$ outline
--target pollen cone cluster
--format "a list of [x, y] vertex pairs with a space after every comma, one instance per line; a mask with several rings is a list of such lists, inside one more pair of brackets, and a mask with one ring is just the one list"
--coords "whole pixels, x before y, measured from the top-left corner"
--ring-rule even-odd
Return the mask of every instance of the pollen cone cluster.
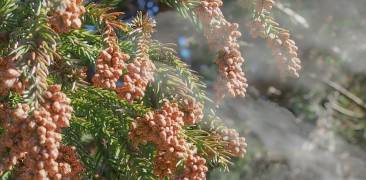
[[138, 17], [133, 21], [132, 26], [136, 28], [140, 28], [142, 32], [138, 38], [137, 47], [136, 57], [127, 67], [127, 74], [124, 75], [123, 80], [123, 85], [117, 89], [117, 93], [119, 97], [126, 100], [130, 102], [141, 99], [145, 94], [146, 89], [149, 84], [154, 81], [154, 75], [156, 68], [154, 64], [150, 59], [149, 54], [149, 48], [150, 44], [151, 34], [154, 30], [155, 26], [155, 22], [147, 16], [142, 16], [142, 14], [138, 14]]
[[[75, 172], [70, 163], [58, 158], [62, 157], [69, 156], [63, 153], [71, 153], [64, 151], [60, 151], [62, 138], [61, 133], [61, 129], [69, 126], [69, 121], [73, 110], [70, 104], [70, 100], [60, 91], [61, 87], [57, 85], [52, 85], [48, 89], [43, 95], [44, 101], [41, 106], [29, 114], [29, 107], [26, 105], [18, 105], [14, 110], [8, 109], [11, 113], [4, 119], [9, 122], [4, 124], [6, 131], [2, 138], [1, 147], [10, 150], [9, 154], [0, 164], [0, 172], [4, 170], [9, 170], [21, 159], [23, 159], [18, 175], [19, 179], [55, 179], [70, 178]], [[76, 164], [78, 162], [72, 162]], [[77, 161], [76, 157], [74, 160]]]
[[201, 22], [204, 33], [208, 41], [210, 48], [220, 53], [219, 54], [215, 64], [218, 64], [219, 73], [219, 77], [215, 87], [216, 95], [218, 100], [222, 99], [227, 94], [234, 96], [245, 96], [247, 86], [247, 82], [242, 67], [244, 60], [241, 54], [239, 45], [237, 41], [241, 34], [238, 30], [239, 26], [235, 23], [231, 23], [226, 20], [221, 11], [220, 8], [223, 4], [221, 0], [201, 0], [201, 6], [196, 9], [198, 17]]
[[214, 87], [216, 94], [216, 99], [221, 100], [227, 93], [234, 97], [239, 96], [245, 96], [247, 87], [248, 87], [247, 80], [244, 73], [242, 69], [242, 64], [245, 60], [241, 57], [239, 49], [231, 47], [227, 47], [222, 51], [220, 52], [216, 61], [218, 65], [219, 72], [220, 76], [217, 81]]
[[101, 88], [111, 89], [115, 90], [117, 86], [116, 84], [122, 75], [123, 71], [125, 67], [125, 62], [129, 59], [129, 55], [122, 53], [118, 45], [118, 39], [112, 26], [107, 22], [106, 25], [106, 29], [104, 33], [105, 38], [107, 45], [108, 43], [108, 48], [104, 50], [100, 53], [98, 58], [96, 62], [96, 73], [92, 80], [94, 86]]
[[205, 165], [206, 161], [205, 159], [197, 155], [189, 155], [185, 162], [185, 166], [183, 176], [179, 179], [184, 180], [202, 180], [206, 179], [206, 173], [208, 170], [208, 169]]
[[51, 26], [56, 32], [63, 33], [69, 32], [72, 29], [79, 29], [81, 26], [81, 21], [80, 17], [84, 12], [85, 14], [85, 9], [83, 5], [82, 6], [83, 1], [81, 0], [64, 0], [60, 2], [60, 3], [52, 14], [49, 19], [49, 22]]
[[96, 62], [96, 73], [94, 76], [92, 80], [94, 85], [97, 87], [109, 89], [116, 89], [116, 83], [122, 75], [122, 72], [125, 66], [124, 62], [128, 60], [129, 56], [120, 52], [118, 47], [116, 46], [111, 46], [101, 52]]
[[145, 144], [148, 142], [152, 142], [158, 146], [156, 147], [165, 147], [170, 144], [174, 144], [174, 138], [177, 138], [181, 128], [184, 124], [183, 119], [184, 114], [179, 110], [178, 105], [174, 103], [170, 103], [166, 101], [163, 105], [161, 109], [154, 112], [148, 112], [143, 118], [139, 117], [132, 124], [131, 131], [129, 134], [130, 139], [136, 146], [140, 144]]
[[297, 52], [298, 48], [293, 40], [289, 39], [290, 36], [288, 32], [282, 32], [276, 36], [272, 33], [267, 40], [267, 42], [268, 46], [272, 49], [272, 53], [273, 55], [280, 64], [280, 65], [284, 65], [286, 70], [296, 77], [299, 77], [299, 72], [301, 69], [301, 61], [298, 57], [298, 56]]
[[154, 73], [156, 68], [155, 66], [148, 57], [144, 57], [140, 58], [138, 57], [131, 63], [127, 65], [127, 67], [128, 73], [123, 76], [123, 82], [124, 84], [120, 87], [117, 88], [117, 93], [119, 97], [126, 100], [130, 102], [132, 102], [135, 100], [141, 99], [145, 94], [146, 89], [149, 83], [154, 81]]
[[186, 125], [190, 125], [195, 124], [200, 121], [203, 117], [203, 105], [200, 103], [196, 101], [197, 100], [191, 97], [189, 97], [182, 100], [181, 105], [182, 112], [184, 112], [184, 115], [183, 120]]
[[30, 137], [33, 137], [33, 134], [30, 129], [30, 126], [34, 128], [35, 124], [28, 121], [28, 115], [29, 107], [26, 105], [18, 105], [15, 109], [11, 109], [7, 104], [1, 104], [0, 111], [0, 120], [2, 128], [6, 130], [0, 138], [0, 176], [6, 171], [12, 169], [19, 161], [25, 157], [27, 153], [30, 148], [29, 144], [30, 140], [35, 140]]
[[19, 93], [21, 93], [22, 89], [22, 84], [20, 80], [19, 82], [20, 72], [16, 69], [15, 65], [14, 58], [8, 57], [4, 57], [6, 58], [0, 58], [0, 95], [2, 95], [3, 96], [8, 94], [10, 90], [15, 91]]
[[247, 144], [244, 137], [240, 137], [239, 133], [234, 129], [223, 129], [219, 134], [224, 142], [226, 142], [225, 146], [225, 150], [235, 157], [244, 157], [246, 153], [246, 150]]
[[[151, 142], [155, 144], [157, 149], [157, 153], [154, 162], [154, 174], [160, 178], [175, 176], [178, 161], [182, 160], [185, 161], [190, 162], [187, 158], [191, 155], [195, 154], [192, 144], [188, 143], [185, 139], [179, 136], [181, 128], [185, 125], [183, 119], [185, 114], [179, 109], [178, 104], [165, 101], [161, 109], [154, 112], [147, 113], [144, 118], [138, 118], [132, 123], [131, 130], [129, 134], [129, 138], [135, 146]], [[192, 171], [191, 167], [188, 163], [186, 166], [186, 172], [193, 177], [201, 177], [202, 173], [198, 173], [199, 170], [193, 169], [197, 171]], [[199, 168], [204, 172], [205, 168]], [[204, 165], [205, 164], [200, 164], [200, 167]]]
[[296, 77], [299, 77], [299, 70], [301, 70], [301, 62], [297, 55], [298, 48], [295, 43], [291, 38], [290, 40], [290, 35], [288, 31], [284, 29], [280, 28], [267, 32], [268, 26], [270, 23], [273, 28], [279, 26], [279, 24], [275, 22], [269, 17], [266, 15], [270, 13], [274, 3], [274, 0], [256, 0], [256, 16], [251, 24], [251, 35], [255, 38], [259, 36], [267, 40], [267, 46], [272, 49], [272, 53], [278, 63], [281, 67], [284, 66], [286, 70]]
[[78, 175], [84, 171], [84, 167], [82, 163], [79, 160], [79, 156], [76, 151], [76, 148], [72, 146], [69, 146], [61, 145], [59, 150], [60, 152], [60, 154], [57, 160], [59, 162], [65, 162], [59, 167], [64, 170], [61, 171], [70, 171], [69, 175], [67, 176], [70, 177], [72, 179], [83, 179]]
[[191, 152], [191, 147], [183, 138], [179, 138], [173, 137], [170, 144], [162, 145], [166, 147], [158, 147], [157, 150], [156, 156], [153, 163], [154, 165], [154, 174], [159, 177], [161, 178], [166, 177], [171, 177], [175, 176], [177, 168], [177, 164], [179, 160], [184, 160]]

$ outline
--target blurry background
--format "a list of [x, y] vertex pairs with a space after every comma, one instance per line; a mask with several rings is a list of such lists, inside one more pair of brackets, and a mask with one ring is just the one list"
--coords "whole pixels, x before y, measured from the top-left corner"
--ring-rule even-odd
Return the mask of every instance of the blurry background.
[[[252, 39], [249, 35], [248, 25], [251, 17], [248, 3], [252, 0], [224, 0], [224, 6], [223, 11], [227, 19], [232, 22], [238, 22], [243, 36], [240, 41], [245, 59], [245, 69], [250, 87], [246, 98], [227, 99], [221, 107], [220, 114], [226, 121], [228, 125], [239, 130], [248, 139], [248, 153], [244, 160], [237, 160], [237, 165], [233, 167], [228, 174], [215, 169], [209, 176], [210, 180], [280, 180], [285, 179], [308, 180], [366, 180], [366, 36], [366, 0], [278, 0], [273, 12], [275, 17], [282, 26], [290, 30], [300, 50], [300, 56], [303, 62], [303, 68], [300, 79], [281, 77], [277, 66], [263, 40], [259, 39]], [[128, 0], [121, 4], [121, 9], [127, 13], [124, 20], [128, 21], [139, 10], [143, 10], [155, 18], [158, 26], [153, 38], [166, 43], [177, 43], [176, 49], [183, 60], [192, 66], [202, 77], [205, 82], [210, 86], [216, 77], [216, 66], [213, 61], [216, 53], [209, 51], [203, 34], [191, 23], [177, 14], [174, 10], [164, 6], [153, 0]]]

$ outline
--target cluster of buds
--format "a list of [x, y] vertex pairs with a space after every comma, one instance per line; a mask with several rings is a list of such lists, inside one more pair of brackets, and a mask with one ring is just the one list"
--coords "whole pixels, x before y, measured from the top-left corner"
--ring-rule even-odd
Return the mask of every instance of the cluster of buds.
[[184, 125], [183, 118], [184, 114], [179, 110], [178, 105], [174, 103], [170, 103], [166, 101], [163, 105], [161, 110], [154, 112], [149, 112], [145, 114], [145, 117], [141, 118], [142, 117], [137, 118], [135, 122], [132, 123], [131, 130], [129, 134], [129, 137], [134, 144], [134, 145], [145, 144], [148, 142], [152, 142], [158, 146], [156, 147], [166, 147], [170, 144], [174, 144], [182, 126]]
[[219, 135], [224, 142], [226, 142], [225, 147], [224, 147], [226, 151], [230, 153], [232, 156], [239, 157], [244, 157], [246, 153], [246, 150], [247, 144], [244, 137], [240, 137], [239, 133], [234, 129], [223, 129], [219, 134]]
[[208, 40], [208, 43], [211, 49], [219, 52], [219, 57], [215, 60], [219, 67], [219, 76], [218, 81], [215, 86], [216, 95], [218, 100], [224, 97], [227, 93], [232, 96], [245, 96], [247, 86], [247, 81], [244, 73], [242, 69], [242, 64], [244, 63], [244, 59], [241, 54], [239, 45], [237, 41], [241, 34], [238, 30], [239, 26], [235, 23], [231, 23], [226, 20], [221, 11], [220, 8], [223, 4], [221, 0], [202, 0], [200, 5], [196, 10], [198, 17], [201, 21], [205, 36]]
[[242, 65], [245, 60], [241, 57], [239, 49], [232, 47], [227, 47], [222, 51], [221, 51], [216, 61], [218, 65], [219, 72], [220, 76], [214, 87], [216, 92], [216, 99], [222, 99], [225, 95], [227, 93], [234, 97], [239, 96], [245, 96], [247, 87], [248, 87], [247, 80], [244, 73], [242, 69]]
[[29, 143], [35, 140], [31, 138], [33, 134], [31, 128], [36, 125], [29, 120], [28, 115], [29, 109], [30, 109], [28, 105], [19, 105], [14, 109], [12, 109], [6, 105], [2, 104], [0, 108], [0, 118], [1, 126], [6, 130], [0, 138], [0, 176], [6, 171], [12, 169], [17, 164], [19, 160], [25, 157], [30, 147]]
[[298, 48], [293, 40], [289, 39], [290, 36], [289, 33], [284, 31], [279, 33], [278, 36], [272, 34], [271, 33], [267, 39], [267, 43], [270, 49], [271, 48], [272, 49], [272, 53], [273, 55], [280, 64], [283, 64], [287, 66], [287, 70], [295, 77], [299, 77], [299, 72], [297, 71], [301, 70], [301, 61], [298, 57], [298, 56], [297, 52]]
[[61, 171], [67, 172], [66, 171], [71, 172], [66, 176], [72, 179], [76, 179], [77, 176], [78, 178], [83, 171], [84, 171], [84, 167], [80, 161], [79, 162], [79, 157], [76, 151], [76, 148], [72, 146], [68, 146], [62, 145], [61, 146], [59, 149], [60, 154], [57, 160], [59, 162], [65, 162], [61, 164], [60, 165]]
[[183, 159], [187, 157], [188, 157], [189, 150], [189, 146], [186, 145], [188, 145], [184, 139], [177, 140], [177, 138], [174, 138], [174, 144], [169, 145], [168, 144], [169, 148], [165, 147], [158, 147], [157, 153], [153, 163], [154, 167], [154, 175], [155, 175], [161, 178], [168, 177], [173, 177], [175, 174], [179, 160]]
[[164, 151], [157, 151], [156, 156], [154, 159], [153, 164], [153, 170], [154, 174], [162, 179], [165, 177], [172, 177], [174, 174], [177, 168], [176, 166], [178, 162], [179, 159], [172, 153]]
[[22, 84], [20, 80], [19, 82], [20, 72], [15, 68], [14, 58], [8, 57], [4, 57], [6, 58], [0, 58], [0, 95], [7, 95], [11, 89], [12, 90], [21, 93], [22, 89]]
[[189, 97], [182, 100], [181, 107], [183, 113], [184, 111], [184, 115], [183, 120], [186, 125], [190, 125], [195, 124], [200, 121], [203, 117], [203, 105], [200, 103], [196, 101], [197, 100], [191, 97]]
[[126, 100], [130, 102], [132, 102], [141, 98], [145, 95], [145, 91], [149, 83], [154, 81], [154, 73], [156, 68], [155, 66], [148, 57], [139, 58], [138, 56], [132, 63], [131, 63], [127, 65], [127, 67], [128, 73], [123, 76], [123, 82], [124, 84], [116, 90], [119, 97]]
[[60, 1], [56, 8], [55, 8], [53, 13], [49, 19], [49, 22], [51, 26], [56, 32], [63, 33], [69, 32], [70, 28], [75, 29], [76, 29], [80, 28], [82, 23], [81, 22], [80, 16], [84, 13], [85, 13], [85, 9], [82, 5], [83, 1], [81, 0], [68, 0], [64, 1]]
[[[144, 118], [137, 118], [135, 122], [133, 122], [131, 126], [131, 130], [129, 134], [130, 139], [135, 146], [149, 142], [155, 143], [157, 149], [157, 153], [154, 162], [154, 174], [161, 178], [168, 177], [172, 177], [175, 175], [177, 163], [178, 161], [187, 159], [190, 155], [194, 154], [193, 146], [189, 143], [183, 138], [179, 137], [180, 129], [185, 125], [183, 119], [185, 114], [179, 109], [177, 104], [175, 103], [164, 102], [162, 109], [154, 112], [150, 112], [146, 114]], [[190, 168], [189, 164], [186, 168]]]
[[[259, 36], [267, 40], [267, 45], [272, 51], [273, 56], [275, 57], [280, 66], [287, 66], [286, 70], [296, 77], [300, 77], [298, 71], [301, 70], [301, 62], [297, 55], [298, 48], [295, 43], [291, 38], [290, 40], [290, 35], [288, 31], [284, 29], [280, 28], [272, 29], [267, 26], [276, 27], [280, 25], [274, 21], [266, 14], [269, 14], [274, 4], [274, 0], [256, 0], [256, 15], [251, 25], [251, 35], [255, 38]], [[271, 29], [269, 32], [267, 29]]]
[[34, 139], [30, 145], [32, 146], [29, 151], [27, 157], [24, 162], [24, 166], [27, 171], [23, 171], [21, 175], [23, 177], [32, 177], [35, 179], [45, 179], [49, 178], [54, 179], [60, 179], [63, 177], [67, 177], [72, 171], [69, 164], [64, 162], [58, 162], [57, 159], [61, 153], [59, 150], [61, 145], [62, 137], [60, 132], [62, 128], [69, 127], [69, 121], [71, 118], [71, 114], [73, 110], [70, 104], [70, 100], [65, 94], [61, 92], [61, 87], [57, 85], [51, 85], [44, 94], [44, 101], [41, 106], [33, 112], [33, 117], [29, 120], [34, 123], [33, 129], [35, 129], [33, 137]]
[[129, 55], [121, 52], [118, 43], [118, 38], [114, 29], [113, 23], [106, 20], [106, 25], [105, 30], [103, 34], [105, 36], [105, 40], [108, 46], [108, 48], [102, 51], [99, 56], [96, 63], [96, 73], [92, 79], [93, 84], [97, 87], [116, 90], [118, 81], [121, 77], [124, 69], [125, 69], [125, 62], [130, 58]]
[[149, 54], [149, 48], [150, 44], [151, 34], [154, 30], [155, 26], [155, 22], [147, 16], [143, 16], [142, 13], [138, 13], [136, 20], [135, 18], [132, 23], [132, 27], [141, 29], [141, 34], [138, 38], [136, 58], [127, 67], [128, 73], [124, 75], [123, 79], [123, 83], [124, 83], [121, 87], [117, 88], [117, 93], [119, 97], [126, 100], [130, 102], [141, 99], [145, 94], [146, 89], [149, 83], [154, 82], [154, 73], [156, 69], [155, 65], [153, 63], [150, 59]]
[[116, 82], [118, 81], [122, 74], [122, 72], [125, 66], [124, 62], [128, 60], [129, 56], [126, 54], [121, 53], [117, 45], [113, 45], [102, 51], [99, 56], [96, 63], [96, 73], [93, 78], [92, 80], [93, 84], [97, 87], [109, 89], [116, 89]]
[[202, 0], [200, 6], [198, 6], [196, 10], [198, 17], [201, 22], [204, 33], [207, 39], [209, 45], [212, 50], [213, 50], [221, 49], [224, 45], [223, 46], [223, 41], [225, 41], [229, 34], [227, 34], [224, 30], [230, 23], [225, 20], [223, 13], [222, 13], [220, 8], [223, 4], [224, 3], [220, 0]]
[[13, 111], [12, 109], [6, 110], [12, 112], [4, 119], [10, 119], [1, 124], [6, 128], [6, 131], [1, 138], [1, 148], [6, 148], [9, 150], [8, 157], [0, 162], [0, 174], [5, 170], [10, 170], [18, 162], [20, 158], [24, 159], [19, 172], [19, 178], [40, 179], [60, 179], [69, 177], [74, 172], [73, 165], [59, 157], [72, 156], [63, 154], [64, 152], [60, 150], [62, 138], [61, 133], [61, 128], [69, 127], [69, 121], [73, 110], [70, 104], [70, 100], [65, 94], [61, 92], [61, 87], [57, 85], [52, 85], [48, 89], [43, 95], [44, 101], [41, 106], [34, 110], [30, 116], [28, 105], [19, 105]]
[[206, 161], [205, 159], [197, 155], [189, 155], [185, 162], [185, 165], [184, 172], [181, 178], [179, 179], [186, 180], [202, 180], [206, 179], [206, 173], [208, 170], [208, 169], [205, 165]]

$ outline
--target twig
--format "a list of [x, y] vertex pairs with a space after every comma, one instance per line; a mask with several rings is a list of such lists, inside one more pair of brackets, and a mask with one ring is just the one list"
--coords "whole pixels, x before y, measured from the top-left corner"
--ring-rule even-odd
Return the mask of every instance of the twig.
[[359, 119], [365, 117], [365, 115], [363, 114], [352, 111], [341, 106], [337, 103], [332, 103], [331, 107], [338, 112], [344, 115], [348, 116], [352, 118], [356, 118]]
[[309, 77], [316, 80], [319, 80], [329, 86], [343, 95], [352, 101], [360, 107], [366, 111], [366, 103], [360, 98], [355, 95], [351, 92], [349, 91], [345, 88], [335, 82], [332, 81], [324, 78], [319, 78], [314, 75], [315, 74], [310, 74]]

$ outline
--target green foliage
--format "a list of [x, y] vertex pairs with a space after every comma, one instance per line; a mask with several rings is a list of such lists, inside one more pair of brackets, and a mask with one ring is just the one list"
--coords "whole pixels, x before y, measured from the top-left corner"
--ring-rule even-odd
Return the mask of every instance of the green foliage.
[[100, 3], [101, 4], [111, 7], [116, 7], [121, 4], [125, 2], [125, 0], [101, 0]]
[[156, 92], [160, 94], [162, 98], [167, 98], [177, 96], [181, 98], [188, 95], [197, 98], [201, 103], [205, 103], [207, 101], [211, 101], [208, 97], [205, 91], [206, 86], [200, 79], [199, 75], [194, 71], [177, 56], [175, 50], [168, 45], [170, 44], [163, 44], [156, 41], [152, 45], [150, 54], [150, 58], [157, 64], [157, 80], [154, 85]]
[[17, 7], [16, 1], [14, 0], [4, 0], [0, 1], [0, 29], [3, 29], [8, 27], [9, 25], [10, 24], [14, 22], [15, 21], [11, 20], [15, 18], [13, 13], [12, 13]]
[[194, 126], [192, 127], [187, 127], [183, 133], [182, 134], [188, 141], [194, 144], [197, 148], [198, 154], [202, 155], [208, 162], [211, 167], [218, 167], [225, 171], [229, 171], [229, 165], [233, 165], [232, 164], [230, 160], [232, 156], [232, 154], [231, 154], [225, 150], [225, 143], [222, 141], [221, 136]]
[[135, 117], [143, 115], [148, 109], [142, 105], [136, 104], [130, 104], [126, 101], [118, 99], [115, 93], [105, 90], [90, 88], [81, 88], [74, 92], [69, 91], [69, 96], [72, 100], [72, 104], [75, 111], [72, 121], [71, 127], [64, 132], [67, 144], [76, 145], [82, 160], [86, 167], [86, 175], [91, 178], [96, 175], [109, 179], [153, 179], [151, 159], [154, 151], [150, 146], [137, 150], [133, 149], [129, 143], [128, 136], [129, 127], [130, 123]]
[[42, 93], [47, 87], [46, 81], [48, 73], [48, 66], [53, 61], [53, 57], [55, 53], [54, 49], [58, 40], [58, 36], [48, 25], [47, 11], [41, 8], [42, 6], [41, 2], [37, 2], [25, 4], [20, 8], [16, 10], [19, 11], [19, 17], [25, 16], [29, 17], [17, 22], [18, 27], [13, 29], [13, 31], [10, 36], [9, 47], [15, 47], [14, 49], [10, 49], [10, 51], [7, 55], [13, 56], [18, 58], [17, 62], [19, 69], [24, 77], [28, 80], [30, 86], [24, 94], [24, 101], [28, 103], [33, 107], [38, 107], [39, 102], [42, 101]]
[[[86, 6], [86, 12], [84, 15], [84, 24], [89, 25], [95, 25], [97, 29], [99, 32], [103, 32], [106, 21], [110, 23], [112, 23], [113, 27], [120, 29], [118, 30], [126, 31], [128, 30], [128, 26], [124, 23], [119, 20], [118, 17], [124, 13], [118, 12], [113, 12], [113, 8], [111, 5], [107, 4], [97, 4], [91, 3]], [[111, 0], [106, 0], [109, 1]]]
[[85, 30], [81, 29], [79, 30], [75, 30], [61, 36], [61, 42], [59, 46], [58, 50], [62, 56], [65, 60], [72, 61], [76, 59], [78, 59], [82, 65], [84, 65], [94, 63], [98, 55], [102, 48], [102, 37], [99, 35], [93, 34], [92, 32]]
[[12, 172], [9, 171], [5, 172], [3, 176], [0, 177], [1, 180], [9, 180], [14, 179], [14, 178], [11, 173]]
[[197, 20], [195, 12], [193, 11], [194, 7], [197, 7], [201, 1], [197, 0], [160, 0], [160, 2], [164, 3], [171, 7], [176, 9], [182, 16], [188, 19], [195, 24], [199, 24], [198, 20]]

